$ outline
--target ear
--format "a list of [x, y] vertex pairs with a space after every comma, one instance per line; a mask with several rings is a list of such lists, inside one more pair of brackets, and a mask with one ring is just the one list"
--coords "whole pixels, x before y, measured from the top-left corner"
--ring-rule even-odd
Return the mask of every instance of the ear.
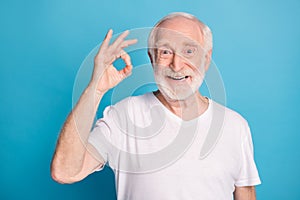
[[209, 68], [211, 60], [212, 53], [212, 49], [211, 49], [206, 53], [205, 58], [205, 70], [206, 72]]
[[153, 58], [149, 50], [148, 49], [148, 54], [151, 64], [153, 64]]

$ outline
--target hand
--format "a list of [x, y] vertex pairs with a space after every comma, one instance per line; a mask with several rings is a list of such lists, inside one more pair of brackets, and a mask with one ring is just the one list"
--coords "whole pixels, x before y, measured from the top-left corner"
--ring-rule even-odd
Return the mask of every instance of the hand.
[[[132, 71], [132, 66], [130, 56], [122, 49], [137, 42], [136, 39], [129, 40], [125, 40], [126, 36], [129, 34], [129, 30], [124, 32], [110, 45], [109, 45], [113, 32], [112, 30], [109, 30], [97, 54], [94, 59], [94, 69], [92, 77], [92, 81], [96, 84], [97, 91], [102, 93], [114, 87], [124, 79], [130, 75]], [[113, 62], [119, 58], [124, 60], [126, 66], [122, 69], [118, 71], [113, 65]]]

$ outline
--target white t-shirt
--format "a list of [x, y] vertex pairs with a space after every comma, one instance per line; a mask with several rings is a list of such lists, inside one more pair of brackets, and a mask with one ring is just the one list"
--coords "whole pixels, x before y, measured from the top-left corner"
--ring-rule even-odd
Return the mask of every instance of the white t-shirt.
[[151, 92], [144, 95], [127, 98], [116, 104], [105, 109], [103, 118], [98, 120], [90, 136], [89, 141], [97, 150], [107, 163], [115, 172], [116, 189], [118, 200], [151, 200], [155, 199], [166, 200], [198, 199], [203, 200], [227, 200], [232, 199], [235, 186], [248, 186], [260, 184], [260, 180], [253, 156], [253, 146], [250, 132], [247, 122], [237, 113], [211, 100], [208, 108], [202, 115], [190, 121], [184, 121], [169, 111]]

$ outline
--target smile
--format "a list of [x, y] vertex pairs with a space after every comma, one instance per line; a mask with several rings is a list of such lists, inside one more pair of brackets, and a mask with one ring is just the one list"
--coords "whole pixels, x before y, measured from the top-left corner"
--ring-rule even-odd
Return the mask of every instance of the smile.
[[183, 80], [189, 78], [189, 76], [167, 76], [168, 78], [174, 80], [178, 81]]

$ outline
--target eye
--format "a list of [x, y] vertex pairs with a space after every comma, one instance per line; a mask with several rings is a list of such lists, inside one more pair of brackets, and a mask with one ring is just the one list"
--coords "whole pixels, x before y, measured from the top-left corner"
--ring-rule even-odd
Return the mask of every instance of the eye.
[[159, 48], [159, 56], [162, 58], [168, 58], [173, 55], [173, 51], [171, 49], [167, 48]]
[[162, 49], [162, 54], [171, 54], [173, 53], [169, 50], [165, 50], [167, 49], [163, 50]]
[[190, 54], [194, 52], [193, 49], [188, 49], [187, 48], [186, 53]]
[[183, 51], [183, 53], [184, 55], [189, 57], [194, 55], [195, 54], [197, 49], [195, 48], [197, 47], [186, 47]]

